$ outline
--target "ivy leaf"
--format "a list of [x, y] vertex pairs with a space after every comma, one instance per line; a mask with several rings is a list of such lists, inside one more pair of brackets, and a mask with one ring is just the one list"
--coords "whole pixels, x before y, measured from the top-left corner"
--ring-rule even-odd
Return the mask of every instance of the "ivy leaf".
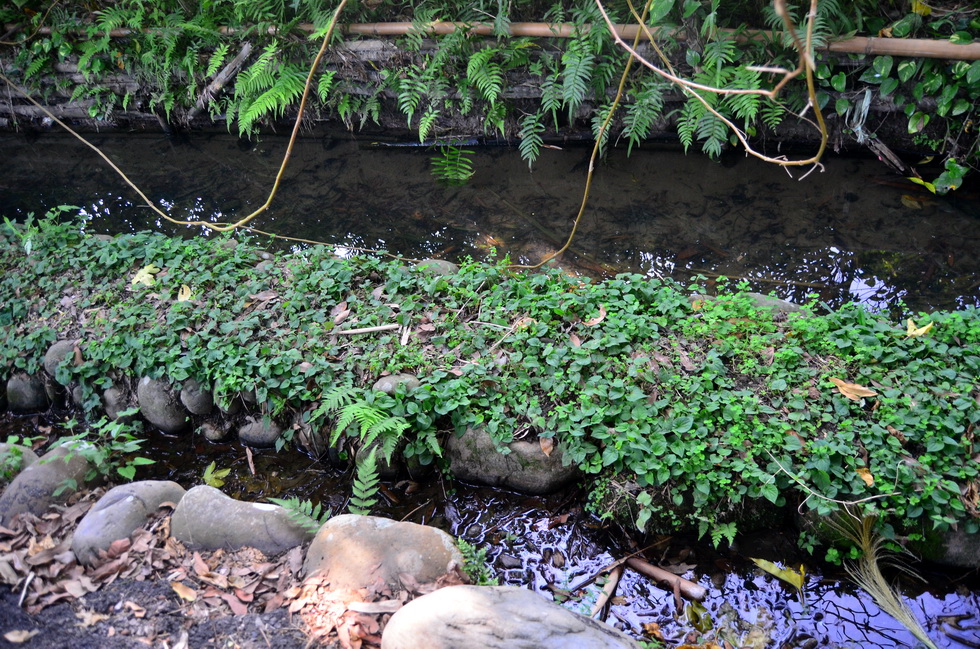
[[836, 377], [830, 377], [829, 380], [835, 385], [837, 389], [842, 395], [851, 400], [858, 401], [864, 397], [877, 396], [877, 393], [870, 389], [860, 385], [846, 382]]
[[907, 333], [906, 338], [917, 337], [921, 336], [930, 331], [934, 324], [934, 322], [930, 322], [920, 327], [917, 327], [911, 318], [907, 320]]
[[927, 16], [931, 14], [932, 9], [930, 7], [920, 0], [912, 0], [910, 7], [911, 11], [922, 16]]
[[155, 283], [155, 275], [160, 272], [160, 268], [152, 264], [148, 264], [138, 271], [131, 280], [131, 285], [142, 284], [149, 286], [153, 286]]
[[936, 189], [934, 185], [920, 178], [914, 177], [907, 177], [907, 179], [914, 183], [921, 185], [934, 194], [936, 193]]
[[805, 569], [802, 565], [798, 571], [788, 568], [782, 568], [772, 562], [763, 559], [749, 558], [754, 562], [759, 568], [785, 582], [793, 586], [798, 590], [802, 590], [805, 576]]

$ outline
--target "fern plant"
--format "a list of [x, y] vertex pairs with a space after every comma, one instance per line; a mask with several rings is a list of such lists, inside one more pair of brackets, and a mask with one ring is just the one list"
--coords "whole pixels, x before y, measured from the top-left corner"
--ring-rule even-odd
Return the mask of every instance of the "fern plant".
[[331, 516], [331, 510], [321, 511], [321, 504], [317, 503], [315, 507], [310, 500], [301, 500], [297, 497], [285, 499], [269, 497], [269, 501], [282, 507], [285, 511], [289, 520], [306, 531], [315, 534], [319, 529]]
[[[404, 417], [393, 415], [378, 405], [378, 396], [348, 385], [335, 387], [322, 394], [320, 405], [310, 413], [310, 425], [329, 417], [336, 417], [336, 423], [328, 444], [332, 446], [338, 442], [342, 434], [350, 428], [354, 428], [361, 447], [367, 447], [377, 442], [386, 461], [391, 462], [395, 449], [410, 425]], [[388, 399], [387, 394], [379, 396]]]
[[438, 146], [439, 155], [432, 160], [432, 166], [433, 174], [440, 180], [450, 185], [461, 185], [466, 183], [474, 173], [472, 162], [467, 156], [473, 155], [474, 151], [453, 145]]
[[360, 515], [369, 515], [373, 506], [377, 504], [377, 494], [380, 484], [376, 453], [377, 447], [371, 449], [367, 453], [361, 454], [356, 463], [356, 473], [352, 489], [352, 495], [348, 504], [348, 511], [353, 514]]

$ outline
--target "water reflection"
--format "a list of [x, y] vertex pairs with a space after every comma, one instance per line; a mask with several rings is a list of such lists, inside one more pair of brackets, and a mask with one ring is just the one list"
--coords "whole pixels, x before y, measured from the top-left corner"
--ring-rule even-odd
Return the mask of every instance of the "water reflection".
[[[855, 299], [879, 310], [904, 299], [911, 309], [952, 308], [980, 304], [980, 201], [967, 186], [950, 198], [932, 197], [872, 160], [828, 158], [824, 170], [798, 182], [776, 167], [733, 155], [722, 165], [669, 150], [649, 149], [631, 155], [616, 150], [598, 167], [590, 201], [574, 243], [559, 263], [573, 271], [600, 277], [626, 271], [687, 281], [700, 275], [712, 280], [720, 275], [747, 279], [756, 290], [803, 302], [811, 293], [832, 305]], [[441, 187], [430, 174], [430, 152], [423, 149], [375, 147], [344, 132], [301, 138], [270, 210], [249, 223], [260, 230], [354, 248], [383, 249], [408, 257], [484, 258], [493, 250], [520, 263], [536, 263], [562, 246], [577, 212], [587, 168], [587, 148], [546, 149], [532, 172], [512, 149], [479, 149], [474, 159], [475, 177], [464, 187]], [[179, 142], [143, 134], [126, 136], [96, 135], [92, 137], [164, 211], [177, 218], [227, 224], [242, 218], [264, 202], [277, 170], [286, 141], [272, 136], [242, 149], [238, 139], [225, 134], [196, 134]], [[39, 213], [56, 204], [81, 204], [92, 218], [91, 231], [120, 232], [154, 227], [168, 232], [175, 229], [134, 202], [131, 189], [72, 140], [49, 134], [31, 142], [19, 135], [1, 135], [0, 176], [7, 187], [0, 199], [0, 212], [9, 215]]]

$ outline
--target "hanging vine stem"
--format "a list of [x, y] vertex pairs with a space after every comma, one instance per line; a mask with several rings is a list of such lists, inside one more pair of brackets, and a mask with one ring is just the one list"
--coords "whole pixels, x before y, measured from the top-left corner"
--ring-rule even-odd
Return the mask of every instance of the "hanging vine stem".
[[172, 224], [186, 226], [201, 226], [217, 232], [228, 232], [244, 226], [269, 208], [277, 192], [289, 160], [302, 123], [302, 119], [313, 78], [334, 32], [339, 16], [349, 0], [341, 0], [334, 12], [328, 25], [319, 50], [311, 66], [307, 76], [297, 115], [287, 147], [272, 187], [266, 201], [254, 211], [236, 222], [230, 224], [201, 221], [191, 221], [176, 219], [167, 214], [151, 201], [129, 177], [106, 155], [102, 151], [55, 116], [27, 93], [0, 72], [0, 78], [11, 88], [45, 113], [56, 123], [98, 154], [140, 197], [149, 208], [159, 216]]
[[[639, 27], [631, 47], [623, 40], [600, 0], [596, 0], [596, 4], [617, 44], [624, 48], [629, 54], [616, 94], [604, 121], [598, 132], [591, 156], [581, 203], [565, 245], [533, 265], [511, 265], [512, 268], [537, 269], [569, 250], [587, 206], [594, 173], [594, 164], [613, 116], [620, 102], [629, 72], [635, 60], [667, 79], [695, 98], [709, 111], [729, 127], [745, 148], [746, 152], [764, 161], [784, 166], [820, 165], [819, 161], [824, 153], [828, 139], [828, 131], [817, 102], [813, 79], [812, 34], [818, 0], [812, 0], [807, 20], [807, 34], [805, 43], [801, 42], [785, 6], [784, 0], [774, 0], [774, 8], [783, 21], [799, 53], [799, 63], [794, 71], [777, 70], [785, 74], [772, 90], [733, 89], [723, 89], [696, 83], [674, 74], [669, 62], [656, 44], [654, 37], [645, 21], [653, 0], [647, 0], [642, 15], [638, 15], [632, 3], [628, 1], [631, 12]], [[696, 90], [702, 90], [719, 94], [756, 94], [775, 99], [782, 87], [802, 73], [806, 75], [808, 92], [821, 135], [820, 144], [816, 155], [804, 160], [789, 160], [784, 156], [772, 158], [754, 150], [738, 127], [712, 107]], [[645, 35], [659, 55], [665, 62], [670, 72], [657, 67], [636, 51], [641, 34]]]
[[[616, 94], [605, 118], [596, 135], [596, 140], [590, 156], [588, 170], [582, 198], [579, 209], [566, 242], [560, 249], [547, 256], [535, 265], [511, 265], [511, 268], [532, 269], [537, 269], [568, 250], [573, 241], [587, 206], [594, 174], [595, 161], [600, 151], [609, 126], [621, 100], [627, 79], [633, 63], [636, 58], [635, 49], [641, 36], [640, 30], [638, 30], [633, 40], [633, 48], [627, 48], [630, 53], [620, 79]], [[643, 25], [653, 0], [647, 0], [639, 23]]]
[[[817, 100], [813, 72], [815, 66], [812, 54], [812, 39], [814, 24], [817, 13], [818, 0], [811, 0], [807, 21], [806, 40], [802, 43], [785, 5], [785, 0], [774, 0], [774, 9], [783, 22], [799, 55], [798, 67], [791, 71], [769, 68], [753, 68], [757, 70], [783, 73], [783, 77], [771, 90], [751, 89], [723, 89], [696, 83], [678, 76], [655, 65], [636, 51], [637, 40], [631, 48], [621, 37], [615, 28], [601, 0], [596, 0], [596, 4], [615, 41], [634, 58], [647, 68], [678, 86], [697, 100], [711, 113], [731, 129], [748, 154], [764, 161], [786, 167], [812, 165], [818, 167], [828, 141], [828, 130]], [[821, 138], [817, 153], [805, 160], [789, 160], [784, 156], [770, 157], [753, 149], [742, 131], [707, 102], [696, 90], [701, 90], [723, 95], [740, 94], [755, 94], [775, 99], [786, 84], [801, 74], [805, 75], [810, 105], [814, 112]], [[636, 11], [630, 8], [640, 27], [663, 59], [663, 53], [656, 47], [652, 34], [642, 18], [636, 16]]]

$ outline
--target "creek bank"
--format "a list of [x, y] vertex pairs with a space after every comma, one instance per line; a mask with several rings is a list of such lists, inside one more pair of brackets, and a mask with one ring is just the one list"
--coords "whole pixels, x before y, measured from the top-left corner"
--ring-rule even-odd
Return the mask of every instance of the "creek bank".
[[[6, 517], [0, 535], [11, 549], [0, 556], [0, 582], [22, 589], [29, 610], [36, 613], [64, 598], [86, 600], [119, 573], [131, 573], [142, 565], [161, 573], [166, 568], [174, 595], [190, 602], [213, 599], [213, 606], [227, 605], [236, 617], [284, 607], [304, 618], [309, 636], [333, 647], [334, 640], [349, 648], [349, 634], [358, 629], [368, 644], [387, 646], [382, 635], [389, 617], [412, 597], [467, 583], [463, 557], [452, 538], [436, 528], [367, 516], [339, 515], [324, 523], [315, 534], [283, 516], [283, 507], [234, 501], [212, 487], [201, 485], [186, 491], [174, 482], [142, 481], [119, 486], [103, 494], [95, 503], [82, 501], [42, 512], [46, 520], [59, 521], [57, 532], [47, 526], [47, 554], [37, 555], [32, 537], [44, 523], [36, 512], [44, 498], [17, 515]], [[497, 607], [502, 620], [518, 609], [542, 615], [532, 623], [536, 636], [557, 639], [572, 628], [579, 638], [592, 636], [592, 641], [575, 647], [635, 647], [633, 641], [616, 630], [571, 612], [525, 589], [508, 588], [486, 594], [483, 609]], [[430, 647], [429, 632], [451, 638], [455, 632], [435, 630], [425, 618], [427, 633], [402, 622], [393, 647]], [[222, 553], [251, 557], [259, 578], [250, 582], [250, 571], [208, 562]], [[523, 623], [497, 627], [493, 633], [504, 645], [517, 646], [527, 634]], [[183, 567], [175, 572], [170, 564], [174, 556], [190, 558], [194, 570]], [[271, 579], [273, 588], [257, 599], [256, 584]], [[149, 553], [144, 560], [130, 561], [130, 554]], [[480, 596], [467, 590], [467, 597], [475, 602]], [[286, 540], [290, 529], [299, 533]], [[278, 526], [286, 535], [270, 531]], [[37, 578], [25, 580], [28, 572]]]
[[[741, 527], [740, 512], [771, 509], [778, 514], [804, 503], [822, 515], [833, 513], [832, 501], [811, 497], [815, 488], [826, 497], [878, 498], [889, 523], [910, 531], [933, 525], [976, 532], [976, 463], [962, 444], [980, 418], [975, 378], [979, 365], [980, 317], [976, 309], [915, 316], [934, 325], [920, 334], [853, 306], [827, 315], [738, 291], [700, 299], [675, 284], [627, 274], [597, 283], [554, 270], [531, 276], [472, 262], [433, 273], [431, 259], [415, 267], [376, 258], [341, 259], [323, 246], [272, 255], [245, 243], [180, 240], [145, 233], [108, 238], [84, 237], [72, 223], [44, 222], [27, 259], [16, 230], [5, 231], [2, 295], [12, 336], [3, 356], [9, 384], [44, 386], [43, 355], [56, 343], [61, 359], [52, 377], [93, 420], [108, 409], [107, 391], [117, 391], [113, 406], [137, 404], [147, 420], [166, 430], [238, 431], [259, 421], [270, 427], [259, 443], [279, 445], [302, 439], [308, 448], [340, 462], [372, 444], [417, 468], [445, 462], [461, 476], [514, 488], [539, 489], [503, 478], [528, 472], [514, 449], [526, 442], [561, 475], [544, 490], [559, 488], [579, 472], [596, 495], [597, 513], [615, 515], [623, 526], [653, 531], [696, 527], [730, 541]], [[515, 465], [477, 478], [451, 448], [479, 428], [493, 444], [474, 454], [481, 461], [499, 451]], [[186, 408], [184, 390], [204, 399], [200, 416]], [[219, 411], [208, 410], [202, 386], [208, 386]], [[110, 443], [95, 425], [89, 443]]]

